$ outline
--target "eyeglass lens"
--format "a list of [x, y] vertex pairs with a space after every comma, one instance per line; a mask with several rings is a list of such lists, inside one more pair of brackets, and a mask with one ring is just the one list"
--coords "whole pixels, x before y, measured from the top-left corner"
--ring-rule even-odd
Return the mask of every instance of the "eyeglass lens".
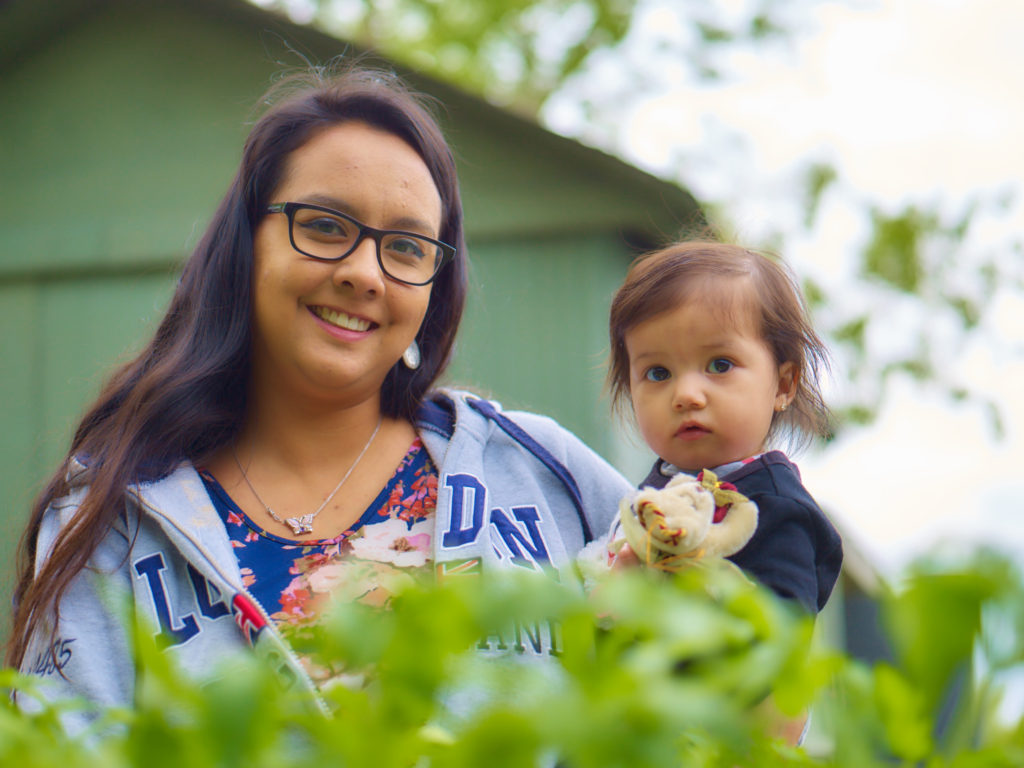
[[[361, 226], [353, 220], [312, 208], [296, 207], [293, 212], [292, 236], [295, 247], [307, 255], [317, 258], [335, 260], [347, 255], [357, 246]], [[442, 249], [434, 242], [411, 234], [401, 233], [381, 233], [379, 241], [379, 255], [385, 273], [398, 280], [415, 283], [427, 282], [434, 275], [443, 255]]]

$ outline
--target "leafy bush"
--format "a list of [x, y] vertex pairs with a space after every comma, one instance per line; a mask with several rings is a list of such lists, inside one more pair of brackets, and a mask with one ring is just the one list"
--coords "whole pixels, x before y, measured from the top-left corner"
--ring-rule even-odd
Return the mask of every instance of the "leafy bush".
[[[58, 717], [69, 702], [29, 715], [8, 704], [0, 707], [0, 765], [27, 768], [210, 766], [459, 766], [733, 766], [820, 765], [860, 767], [891, 765], [962, 766], [1024, 766], [1024, 723], [992, 716], [998, 676], [1021, 666], [1024, 629], [1024, 590], [1020, 576], [1006, 561], [986, 555], [958, 568], [919, 565], [901, 590], [883, 598], [894, 662], [869, 667], [813, 642], [811, 620], [731, 574], [689, 572], [670, 578], [644, 572], [615, 575], [588, 597], [545, 576], [455, 577], [433, 588], [403, 592], [383, 613], [356, 605], [338, 605], [312, 635], [294, 639], [306, 653], [343, 661], [355, 685], [332, 687], [324, 693], [335, 715], [326, 719], [302, 699], [282, 692], [271, 672], [252, 655], [232, 660], [215, 681], [200, 686], [179, 676], [148, 631], [138, 633], [140, 681], [136, 708], [101, 711], [94, 730], [75, 739], [62, 735]], [[785, 718], [799, 718], [811, 707], [825, 755], [786, 745], [776, 734]], [[525, 651], [550, 629], [554, 642], [546, 664], [524, 664]], [[31, 694], [35, 682], [5, 670], [2, 682]]]

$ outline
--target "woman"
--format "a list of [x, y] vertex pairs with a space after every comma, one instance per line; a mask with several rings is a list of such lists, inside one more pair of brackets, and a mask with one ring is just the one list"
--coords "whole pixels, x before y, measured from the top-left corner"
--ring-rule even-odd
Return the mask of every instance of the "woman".
[[[35, 504], [23, 545], [8, 663], [47, 678], [52, 697], [80, 695], [104, 705], [131, 704], [135, 672], [120, 609], [126, 594], [136, 613], [161, 629], [183, 669], [199, 676], [246, 642], [271, 654], [285, 679], [312, 692], [339, 670], [308, 669], [289, 647], [280, 630], [314, 620], [328, 595], [384, 604], [395, 584], [428, 572], [467, 572], [504, 565], [559, 569], [610, 520], [629, 484], [578, 440], [549, 420], [527, 414], [502, 414], [491, 404], [460, 393], [429, 392], [449, 359], [466, 292], [466, 258], [458, 187], [452, 155], [430, 113], [391, 75], [356, 68], [332, 80], [317, 74], [296, 85], [256, 123], [245, 146], [240, 169], [185, 270], [157, 334], [139, 357], [119, 370], [81, 422], [64, 462]], [[88, 718], [73, 714], [67, 725], [77, 730]]]

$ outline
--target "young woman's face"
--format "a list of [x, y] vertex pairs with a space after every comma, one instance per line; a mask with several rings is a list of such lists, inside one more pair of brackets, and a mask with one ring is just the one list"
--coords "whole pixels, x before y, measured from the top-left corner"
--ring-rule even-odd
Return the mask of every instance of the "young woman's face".
[[639, 428], [647, 444], [664, 460], [691, 473], [750, 457], [762, 451], [774, 412], [789, 401], [793, 386], [793, 364], [777, 364], [770, 349], [756, 333], [753, 322], [723, 321], [722, 315], [699, 302], [686, 302], [634, 326], [624, 336], [630, 364], [630, 393]]
[[[338, 262], [320, 262], [296, 252], [290, 244], [287, 215], [265, 215], [255, 233], [253, 292], [253, 369], [256, 382], [291, 395], [362, 400], [377, 395], [387, 373], [414, 339], [423, 320], [430, 298], [431, 286], [409, 286], [387, 278], [379, 267], [374, 239], [366, 237], [350, 255]], [[293, 202], [316, 204], [336, 209], [374, 228], [403, 230], [438, 239], [442, 220], [442, 201], [427, 167], [415, 150], [396, 136], [359, 122], [346, 122], [316, 134], [288, 158], [282, 180], [272, 197], [272, 203]]]

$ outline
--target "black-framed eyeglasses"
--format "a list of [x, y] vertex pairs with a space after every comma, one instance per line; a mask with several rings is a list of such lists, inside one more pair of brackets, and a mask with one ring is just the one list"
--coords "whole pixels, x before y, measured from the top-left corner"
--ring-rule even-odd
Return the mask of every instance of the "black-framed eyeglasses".
[[308, 257], [322, 261], [340, 261], [352, 253], [365, 237], [375, 240], [377, 259], [382, 272], [391, 279], [408, 285], [419, 286], [431, 283], [445, 262], [454, 257], [456, 250], [452, 245], [418, 234], [399, 230], [380, 230], [366, 225], [340, 211], [317, 205], [292, 202], [269, 204], [266, 209], [267, 213], [283, 213], [288, 217], [290, 243], [296, 251]]

